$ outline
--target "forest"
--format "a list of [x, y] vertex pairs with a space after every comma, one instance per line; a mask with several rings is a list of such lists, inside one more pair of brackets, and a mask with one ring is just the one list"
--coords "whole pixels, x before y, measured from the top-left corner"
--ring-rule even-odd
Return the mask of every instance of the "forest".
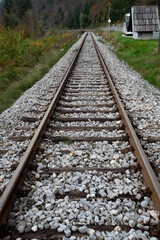
[[160, 10], [160, 0], [76, 0], [0, 0], [0, 112], [7, 108], [26, 90], [42, 77], [65, 53], [77, 39], [77, 35], [76, 31], [67, 31], [71, 29], [94, 28], [107, 25], [109, 17], [113, 23], [122, 22], [124, 14], [130, 11], [131, 6], [136, 5], [159, 5]]
[[71, 29], [91, 27], [100, 26], [107, 24], [108, 19], [111, 18], [113, 24], [122, 20], [125, 13], [130, 12], [131, 6], [136, 5], [160, 5], [160, 0], [123, 0], [125, 1], [117, 0], [2, 0], [0, 5], [1, 21], [6, 27], [23, 29], [31, 35], [43, 35], [44, 32], [50, 28], [54, 27], [59, 28], [66, 28]]

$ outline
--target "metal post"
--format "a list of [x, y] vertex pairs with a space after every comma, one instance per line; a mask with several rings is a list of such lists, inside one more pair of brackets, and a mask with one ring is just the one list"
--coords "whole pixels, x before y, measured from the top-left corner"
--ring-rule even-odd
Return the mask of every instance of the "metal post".
[[111, 19], [108, 20], [109, 28], [109, 40], [110, 38], [110, 34], [111, 28], [110, 27]]
[[110, 38], [110, 25], [111, 21], [110, 16], [111, 6], [109, 4], [109, 17], [108, 21], [109, 25], [109, 40]]

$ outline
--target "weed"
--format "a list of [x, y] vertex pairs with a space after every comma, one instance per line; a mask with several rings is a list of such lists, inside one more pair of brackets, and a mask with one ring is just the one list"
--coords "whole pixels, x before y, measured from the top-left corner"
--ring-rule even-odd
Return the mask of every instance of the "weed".
[[70, 145], [74, 142], [73, 141], [66, 137], [65, 136], [62, 140], [62, 142], [66, 144], [66, 145]]

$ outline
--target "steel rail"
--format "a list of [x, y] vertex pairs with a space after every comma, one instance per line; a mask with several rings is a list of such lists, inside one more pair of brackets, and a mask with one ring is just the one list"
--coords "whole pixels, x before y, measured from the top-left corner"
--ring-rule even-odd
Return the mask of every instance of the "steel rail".
[[16, 196], [17, 191], [19, 186], [23, 183], [24, 177], [26, 176], [27, 172], [27, 166], [28, 168], [30, 162], [34, 157], [35, 152], [41, 137], [52, 114], [55, 109], [56, 105], [67, 81], [70, 74], [73, 68], [74, 64], [78, 57], [84, 43], [84, 42], [87, 35], [86, 33], [78, 50], [74, 56], [69, 67], [63, 77], [59, 87], [50, 104], [38, 127], [21, 160], [9, 182], [0, 199], [0, 228], [4, 224], [11, 209], [14, 203]]
[[93, 36], [93, 34], [91, 34], [94, 45], [102, 66], [105, 73], [112, 92], [114, 96], [121, 115], [124, 124], [126, 128], [126, 132], [128, 133], [130, 142], [133, 147], [134, 147], [135, 154], [142, 168], [142, 174], [146, 185], [150, 190], [152, 194], [151, 196], [155, 206], [158, 211], [160, 211], [160, 185], [154, 172], [144, 151], [139, 140], [135, 131], [128, 116], [122, 103], [115, 87], [112, 80], [104, 60], [96, 42]]

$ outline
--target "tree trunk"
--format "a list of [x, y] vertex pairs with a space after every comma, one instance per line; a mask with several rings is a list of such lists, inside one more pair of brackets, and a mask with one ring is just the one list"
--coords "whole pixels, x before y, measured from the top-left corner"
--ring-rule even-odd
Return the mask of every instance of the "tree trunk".
[[159, 31], [159, 35], [158, 48], [158, 54], [160, 54], [160, 29]]

